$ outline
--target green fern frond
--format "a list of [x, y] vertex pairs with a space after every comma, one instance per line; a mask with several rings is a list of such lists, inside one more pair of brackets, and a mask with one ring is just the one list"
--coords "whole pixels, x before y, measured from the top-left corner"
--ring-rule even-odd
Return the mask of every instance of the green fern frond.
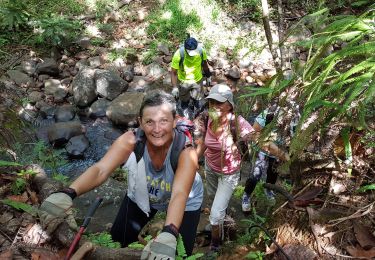
[[18, 210], [21, 210], [30, 214], [33, 216], [37, 216], [37, 209], [28, 204], [16, 201], [15, 201], [8, 199], [2, 199], [1, 202]]

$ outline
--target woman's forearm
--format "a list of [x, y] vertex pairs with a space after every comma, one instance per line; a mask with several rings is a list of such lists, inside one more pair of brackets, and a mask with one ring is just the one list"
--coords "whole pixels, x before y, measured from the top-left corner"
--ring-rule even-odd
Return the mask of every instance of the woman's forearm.
[[169, 203], [165, 225], [172, 224], [173, 224], [178, 228], [180, 227], [184, 215], [186, 203], [186, 201], [188, 197], [189, 196], [182, 192], [178, 192], [174, 194], [173, 195]]
[[98, 168], [96, 164], [90, 167], [78, 178], [69, 186], [72, 188], [76, 191], [77, 195], [80, 195], [85, 193], [97, 187], [103, 183], [107, 180], [108, 176], [104, 174], [101, 172], [99, 167]]

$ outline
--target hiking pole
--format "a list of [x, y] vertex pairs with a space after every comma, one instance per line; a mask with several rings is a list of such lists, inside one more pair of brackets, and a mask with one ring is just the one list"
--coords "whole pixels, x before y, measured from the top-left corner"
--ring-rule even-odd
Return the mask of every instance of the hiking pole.
[[73, 241], [69, 249], [67, 254], [64, 259], [65, 260], [69, 260], [72, 255], [74, 250], [81, 238], [81, 237], [89, 223], [94, 213], [99, 206], [103, 200], [103, 198], [97, 197], [95, 201], [90, 207], [87, 214], [84, 219], [83, 223], [80, 227], [78, 232], [75, 236]]

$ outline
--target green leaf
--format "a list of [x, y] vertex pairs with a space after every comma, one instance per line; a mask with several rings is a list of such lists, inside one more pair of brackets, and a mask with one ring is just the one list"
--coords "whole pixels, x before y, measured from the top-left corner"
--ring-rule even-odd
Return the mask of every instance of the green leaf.
[[346, 159], [351, 163], [352, 161], [352, 150], [350, 142], [350, 128], [344, 128], [342, 131], [341, 136], [342, 136], [345, 148]]
[[0, 160], [0, 167], [16, 166], [22, 166], [21, 164], [14, 162]]
[[36, 209], [30, 205], [25, 203], [15, 201], [8, 199], [2, 199], [1, 202], [18, 210], [21, 210], [30, 214], [33, 216], [37, 216], [37, 209]]
[[366, 185], [361, 187], [356, 191], [359, 192], [365, 192], [369, 190], [375, 190], [375, 184], [368, 184], [370, 185]]

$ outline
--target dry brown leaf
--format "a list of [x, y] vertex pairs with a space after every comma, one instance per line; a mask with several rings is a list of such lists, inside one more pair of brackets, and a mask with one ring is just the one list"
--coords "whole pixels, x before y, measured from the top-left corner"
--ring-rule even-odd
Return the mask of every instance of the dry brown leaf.
[[31, 260], [61, 260], [64, 258], [61, 258], [58, 254], [51, 251], [44, 250], [38, 249], [35, 250], [35, 251], [31, 253]]
[[295, 200], [293, 201], [293, 205], [296, 207], [306, 207], [310, 205], [320, 205], [324, 203], [324, 201], [318, 198], [313, 198], [315, 199], [305, 200]]
[[27, 193], [23, 193], [22, 195], [13, 195], [7, 196], [7, 198], [13, 201], [25, 203], [29, 200], [28, 199]]
[[12, 260], [13, 258], [13, 251], [9, 249], [7, 250], [6, 250], [1, 253], [0, 254], [0, 259], [3, 260]]
[[357, 247], [351, 246], [346, 247], [346, 249], [351, 256], [356, 257], [361, 257], [370, 258], [368, 259], [375, 257], [375, 248], [368, 250], [363, 249], [360, 245], [355, 246]]
[[37, 193], [33, 191], [29, 191], [28, 194], [29, 192], [31, 203], [34, 204], [38, 204], [39, 202], [37, 195]]
[[357, 239], [357, 240], [361, 246], [363, 248], [367, 250], [372, 248], [374, 247], [375, 249], [375, 238], [371, 233], [369, 228], [362, 225], [360, 223], [354, 222], [353, 226], [354, 228], [354, 232]]
[[307, 190], [294, 198], [294, 200], [314, 200], [323, 190], [323, 188], [321, 187], [315, 186], [308, 190]]

